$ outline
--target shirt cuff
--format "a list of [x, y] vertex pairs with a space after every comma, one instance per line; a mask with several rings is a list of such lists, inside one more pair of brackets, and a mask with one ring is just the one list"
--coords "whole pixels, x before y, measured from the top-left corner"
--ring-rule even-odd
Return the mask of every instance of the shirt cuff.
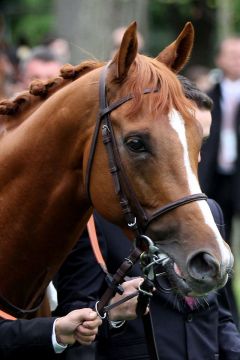
[[57, 341], [56, 336], [55, 328], [56, 318], [53, 324], [52, 335], [52, 342], [53, 348], [55, 353], [61, 353], [66, 349], [68, 345], [59, 344]]

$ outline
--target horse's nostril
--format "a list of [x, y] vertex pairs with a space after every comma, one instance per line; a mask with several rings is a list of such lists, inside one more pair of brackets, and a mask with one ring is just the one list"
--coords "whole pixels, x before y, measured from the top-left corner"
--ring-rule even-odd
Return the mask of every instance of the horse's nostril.
[[202, 281], [211, 279], [217, 276], [217, 275], [219, 271], [219, 265], [217, 261], [215, 260], [213, 256], [205, 252], [200, 252], [196, 254], [189, 260], [188, 266], [189, 274], [190, 274], [192, 278]]

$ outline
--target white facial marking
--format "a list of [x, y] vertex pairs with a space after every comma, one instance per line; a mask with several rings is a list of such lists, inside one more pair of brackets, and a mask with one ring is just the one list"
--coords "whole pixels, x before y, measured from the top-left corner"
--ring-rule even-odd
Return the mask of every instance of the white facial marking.
[[[170, 124], [177, 134], [182, 145], [183, 149], [183, 155], [185, 168], [189, 186], [190, 194], [200, 193], [201, 191], [198, 181], [195, 175], [192, 170], [188, 151], [188, 147], [185, 129], [185, 124], [183, 119], [181, 115], [174, 108], [169, 114], [169, 120]], [[206, 224], [212, 229], [215, 234], [217, 242], [218, 242], [222, 256], [222, 263], [226, 266], [228, 266], [230, 262], [230, 253], [224, 244], [223, 240], [219, 232], [214, 220], [210, 209], [206, 201], [197, 201], [198, 204], [201, 211]]]

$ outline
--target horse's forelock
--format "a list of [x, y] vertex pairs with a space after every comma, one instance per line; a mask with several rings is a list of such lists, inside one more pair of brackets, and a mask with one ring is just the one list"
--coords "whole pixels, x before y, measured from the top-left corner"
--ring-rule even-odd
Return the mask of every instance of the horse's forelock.
[[158, 61], [139, 54], [134, 63], [134, 69], [126, 82], [126, 86], [128, 90], [134, 97], [128, 113], [129, 116], [140, 109], [144, 97], [143, 93], [144, 89], [148, 88], [153, 90], [158, 89], [159, 91], [152, 97], [153, 101], [150, 102], [150, 107], [149, 112], [153, 113], [168, 113], [170, 109], [174, 108], [182, 114], [184, 118], [189, 118], [191, 103], [184, 95], [182, 87], [175, 74], [171, 71], [163, 64]]

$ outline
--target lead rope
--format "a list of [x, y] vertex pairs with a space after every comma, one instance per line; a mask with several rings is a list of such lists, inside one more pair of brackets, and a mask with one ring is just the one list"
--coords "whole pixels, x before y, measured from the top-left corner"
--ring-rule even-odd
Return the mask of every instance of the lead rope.
[[[97, 237], [95, 223], [92, 215], [87, 226], [87, 227], [90, 240], [96, 259], [106, 274], [106, 279], [109, 286], [99, 301], [96, 303], [95, 308], [99, 316], [103, 319], [106, 317], [107, 312], [134, 297], [138, 295], [138, 301], [136, 311], [137, 315], [142, 317], [148, 351], [151, 360], [159, 360], [153, 328], [151, 313], [144, 315], [149, 304], [150, 299], [154, 287], [153, 282], [150, 278], [153, 273], [149, 266], [150, 260], [153, 264], [152, 258], [155, 254], [155, 248], [158, 249], [151, 243], [149, 244], [148, 237], [144, 236], [142, 237], [148, 242], [150, 253], [148, 260], [146, 258], [146, 253], [143, 253], [135, 246], [127, 258], [125, 258], [123, 262], [114, 275], [112, 276], [108, 273], [106, 264], [101, 253]], [[144, 281], [141, 285], [138, 290], [120, 300], [113, 304], [107, 305], [111, 299], [116, 293], [123, 294], [123, 289], [120, 284], [124, 281], [124, 278], [128, 272], [139, 259], [140, 257], [144, 258], [144, 262], [141, 263], [147, 266], [145, 266]]]

